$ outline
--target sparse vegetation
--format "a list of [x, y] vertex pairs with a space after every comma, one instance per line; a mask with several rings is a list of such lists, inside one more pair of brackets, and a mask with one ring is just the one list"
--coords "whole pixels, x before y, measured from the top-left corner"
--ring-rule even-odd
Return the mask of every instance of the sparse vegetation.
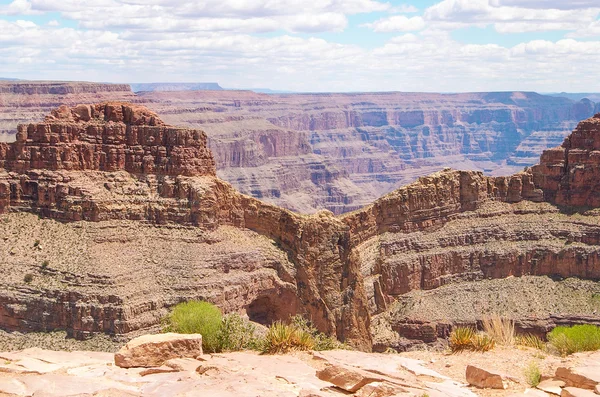
[[484, 318], [482, 321], [482, 325], [484, 332], [488, 335], [497, 343], [501, 345], [510, 346], [514, 344], [515, 340], [515, 326], [513, 320], [501, 317], [497, 315], [492, 315], [494, 316]]
[[537, 336], [532, 334], [526, 334], [520, 335], [515, 337], [515, 342], [517, 345], [529, 347], [544, 351], [545, 351], [547, 347], [545, 342]]
[[256, 328], [254, 325], [236, 313], [232, 313], [223, 317], [218, 335], [219, 351], [237, 351], [256, 348], [257, 340], [254, 335]]
[[524, 374], [527, 382], [530, 386], [534, 388], [540, 383], [541, 379], [541, 372], [539, 366], [535, 361], [531, 361], [525, 369]]
[[33, 247], [38, 247], [40, 243], [40, 240], [38, 239], [36, 239], [33, 245]]
[[262, 350], [265, 353], [273, 354], [284, 353], [295, 350], [310, 350], [314, 348], [314, 341], [310, 334], [305, 331], [298, 328], [292, 324], [286, 324], [280, 321], [277, 321], [270, 326], [263, 343]]
[[34, 277], [33, 274], [29, 273], [25, 274], [23, 279], [25, 283], [29, 283], [28, 284], [32, 282]]
[[236, 313], [222, 316], [220, 310], [215, 306], [207, 302], [199, 301], [191, 301], [176, 305], [168, 317], [163, 320], [165, 332], [196, 333], [203, 334], [203, 347], [207, 352], [236, 351], [250, 349], [272, 354], [289, 352], [295, 350], [327, 350], [345, 348], [345, 346], [334, 338], [320, 332], [307, 320], [301, 316], [295, 316], [291, 318], [289, 323], [276, 322], [270, 326], [266, 334], [262, 337], [255, 336], [256, 326]]
[[561, 326], [555, 327], [548, 335], [548, 339], [551, 346], [561, 355], [565, 356], [576, 352], [600, 350], [600, 327], [587, 324], [585, 325], [576, 325], [571, 327]]
[[43, 270], [47, 268], [49, 265], [49, 260], [44, 260], [41, 265], [41, 269], [43, 269]]
[[470, 327], [457, 327], [452, 330], [449, 339], [449, 345], [452, 352], [455, 353], [461, 352], [465, 350], [471, 350], [473, 346], [472, 341], [476, 333], [474, 329]]
[[190, 334], [191, 333], [198, 333], [202, 335], [203, 349], [208, 352], [216, 352], [220, 350], [219, 341], [219, 336], [221, 328], [222, 316], [220, 309], [211, 303], [202, 301], [190, 301], [176, 305], [167, 318], [164, 330], [167, 332], [173, 332]]
[[329, 336], [319, 331], [312, 324], [309, 320], [300, 315], [297, 315], [291, 318], [291, 324], [298, 329], [305, 332], [310, 335], [314, 341], [314, 345], [313, 350], [322, 351], [326, 350], [343, 349], [347, 347], [338, 341], [335, 337]]
[[492, 350], [496, 346], [496, 342], [493, 338], [488, 335], [484, 333], [475, 334], [471, 341], [471, 349], [480, 352], [484, 352]]

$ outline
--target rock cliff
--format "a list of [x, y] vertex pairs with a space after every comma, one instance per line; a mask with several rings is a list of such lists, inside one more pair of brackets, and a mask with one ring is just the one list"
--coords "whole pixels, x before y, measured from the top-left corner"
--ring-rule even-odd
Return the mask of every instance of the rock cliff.
[[215, 156], [219, 176], [230, 182], [242, 192], [297, 211], [311, 213], [324, 207], [337, 214], [358, 209], [400, 186], [448, 166], [455, 168], [482, 171], [487, 175], [509, 175], [537, 162], [542, 151], [560, 144], [578, 122], [594, 114], [594, 103], [586, 99], [579, 101], [524, 92], [474, 93], [452, 94], [412, 93], [301, 94], [267, 95], [241, 91], [142, 93], [138, 98], [170, 122], [201, 128], [207, 132], [210, 147]]
[[[168, 306], [186, 299], [209, 299], [228, 311], [245, 311], [252, 320], [267, 323], [299, 312], [309, 317], [317, 327], [366, 350], [374, 346], [397, 346], [399, 337], [418, 339], [428, 332], [443, 335], [450, 327], [415, 318], [396, 308], [404, 295], [460, 282], [525, 275], [600, 278], [600, 228], [596, 210], [598, 206], [595, 176], [599, 166], [596, 142], [600, 142], [600, 115], [581, 123], [561, 148], [545, 151], [538, 166], [508, 177], [489, 177], [480, 172], [445, 170], [417, 180], [352, 213], [336, 217], [329, 210], [303, 216], [241, 194], [215, 176], [215, 167], [203, 131], [167, 126], [153, 111], [123, 102], [58, 108], [41, 123], [20, 126], [17, 142], [0, 145], [0, 206], [3, 242], [0, 257], [8, 270], [0, 291], [0, 327], [21, 330], [65, 329], [79, 338], [94, 332], [127, 335], [155, 327]], [[377, 327], [387, 328], [395, 337], [382, 341]], [[34, 276], [28, 283], [22, 277], [29, 272]], [[48, 219], [21, 214], [28, 211]]]

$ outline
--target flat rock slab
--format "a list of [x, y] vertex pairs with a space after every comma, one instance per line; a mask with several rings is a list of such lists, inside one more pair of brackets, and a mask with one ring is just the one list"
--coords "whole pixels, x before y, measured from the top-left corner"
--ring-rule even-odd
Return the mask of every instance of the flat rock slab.
[[402, 379], [411, 380], [411, 376], [407, 376], [407, 372], [413, 375], [420, 376], [427, 376], [440, 379], [449, 379], [449, 378], [425, 367], [422, 361], [392, 354], [381, 354], [380, 357], [367, 353], [357, 351], [341, 350], [333, 350], [314, 353], [313, 357], [334, 363], [353, 366], [369, 371], [376, 371], [387, 376]]
[[468, 383], [474, 386], [481, 388], [502, 389], [506, 389], [507, 385], [502, 375], [498, 374], [476, 367], [472, 365], [468, 365], [466, 369], [466, 379]]
[[561, 397], [597, 397], [599, 396], [595, 392], [590, 390], [572, 387], [567, 387], [562, 390]]
[[583, 366], [581, 367], [568, 368], [566, 367], [560, 367], [556, 369], [555, 377], [565, 382], [567, 386], [571, 387], [594, 390], [597, 385], [600, 384], [600, 366]]
[[[431, 397], [479, 397], [475, 393], [464, 387], [464, 385], [452, 380], [447, 380], [440, 383], [434, 382], [425, 382], [425, 385], [432, 390], [427, 392]], [[426, 393], [422, 393], [417, 395], [419, 396]]]
[[537, 385], [537, 389], [538, 389], [547, 393], [560, 396], [562, 392], [562, 388], [566, 386], [566, 384], [564, 381], [551, 379], [546, 380], [542, 381]]
[[158, 367], [162, 365], [169, 359], [182, 358], [195, 358], [202, 355], [202, 336], [199, 334], [187, 334], [165, 333], [166, 334], [145, 335], [134, 339], [129, 342], [114, 355], [114, 360], [116, 365], [123, 368], [140, 367]]

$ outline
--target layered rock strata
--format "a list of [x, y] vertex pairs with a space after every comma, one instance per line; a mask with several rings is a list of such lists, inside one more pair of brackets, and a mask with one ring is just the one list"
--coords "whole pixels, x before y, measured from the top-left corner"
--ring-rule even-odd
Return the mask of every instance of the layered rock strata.
[[244, 193], [296, 211], [311, 213], [323, 208], [338, 214], [358, 209], [400, 186], [448, 166], [455, 168], [482, 171], [487, 175], [508, 175], [536, 163], [542, 151], [560, 144], [578, 122], [594, 114], [594, 103], [586, 99], [576, 102], [566, 98], [553, 97], [526, 92], [470, 93], [452, 94], [408, 93], [301, 94], [268, 95], [242, 91], [188, 91], [164, 93], [139, 93], [139, 99], [164, 116], [168, 122], [201, 128], [206, 131], [217, 163], [218, 175]]
[[[244, 311], [254, 320], [267, 323], [299, 312], [309, 317], [318, 328], [365, 349], [371, 349], [370, 321], [373, 316], [392, 312], [394, 302], [410, 291], [432, 289], [457, 281], [527, 275], [555, 275], [600, 278], [597, 212], [581, 212], [597, 205], [595, 184], [588, 183], [598, 168], [595, 142], [600, 135], [600, 115], [581, 124], [561, 148], [543, 154], [540, 165], [509, 177], [486, 177], [480, 172], [447, 170], [424, 177], [351, 214], [336, 217], [326, 210], [311, 216], [302, 216], [236, 192], [231, 186], [215, 177], [214, 163], [203, 132], [166, 126], [152, 111], [122, 102], [96, 105], [58, 108], [44, 123], [21, 126], [17, 142], [0, 146], [0, 209], [5, 215], [3, 259], [10, 271], [1, 291], [0, 325], [4, 328], [26, 330], [66, 329], [77, 337], [100, 331], [121, 335], [155, 327], [168, 306], [186, 299], [210, 299], [227, 311]], [[72, 252], [35, 237], [44, 235], [45, 227], [80, 242]], [[69, 223], [18, 217], [22, 210]], [[53, 259], [46, 266], [38, 246], [42, 245]], [[35, 281], [25, 282], [22, 274], [36, 271]], [[411, 327], [396, 327], [393, 332], [411, 334]], [[393, 318], [387, 324], [402, 323], [401, 319]], [[564, 211], [580, 211], [574, 217]]]

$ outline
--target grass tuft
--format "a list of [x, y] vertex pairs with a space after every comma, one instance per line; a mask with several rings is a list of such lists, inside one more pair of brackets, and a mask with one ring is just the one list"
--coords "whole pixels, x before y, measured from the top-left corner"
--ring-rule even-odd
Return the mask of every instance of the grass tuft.
[[449, 345], [452, 352], [455, 353], [461, 352], [465, 350], [472, 350], [472, 340], [475, 335], [475, 330], [470, 327], [457, 327], [452, 330], [449, 339]]
[[491, 350], [496, 346], [496, 342], [493, 338], [488, 335], [484, 333], [474, 335], [471, 341], [472, 350], [480, 352], [486, 352]]
[[546, 351], [547, 349], [546, 343], [542, 339], [535, 335], [531, 334], [518, 335], [520, 336], [515, 337], [515, 342], [517, 345], [534, 348], [542, 351]]
[[492, 315], [494, 316], [483, 318], [482, 323], [483, 331], [496, 341], [499, 345], [512, 346], [515, 342], [515, 325], [513, 320], [502, 318], [497, 315]]

